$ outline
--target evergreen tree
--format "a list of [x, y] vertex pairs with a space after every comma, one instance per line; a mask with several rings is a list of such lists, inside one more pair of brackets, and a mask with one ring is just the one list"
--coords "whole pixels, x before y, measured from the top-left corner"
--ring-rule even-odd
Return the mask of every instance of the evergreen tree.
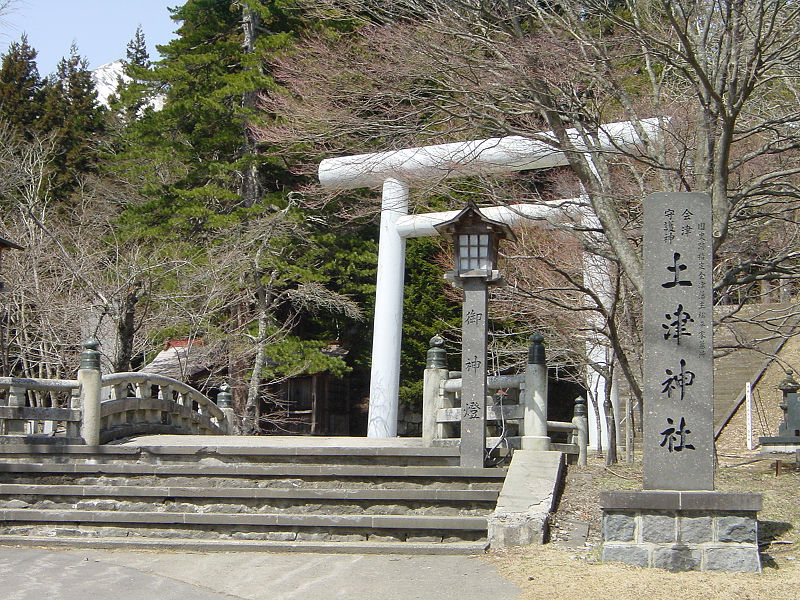
[[[213, 255], [226, 255], [233, 247], [237, 258], [225, 280], [230, 281], [223, 312], [210, 319], [222, 325], [217, 335], [229, 338], [228, 374], [233, 388], [235, 408], [243, 417], [243, 431], [254, 432], [259, 426], [259, 397], [266, 383], [289, 374], [335, 365], [317, 350], [332, 338], [327, 327], [295, 327], [317, 312], [321, 320], [344, 311], [343, 321], [353, 320], [352, 303], [331, 291], [331, 279], [322, 271], [305, 216], [285, 198], [296, 180], [283, 163], [258, 146], [250, 131], [257, 117], [255, 100], [259, 92], [276, 86], [263, 67], [269, 54], [289, 45], [296, 25], [283, 11], [287, 3], [275, 1], [190, 0], [172, 13], [180, 24], [176, 39], [158, 49], [164, 58], [146, 70], [143, 65], [130, 75], [164, 97], [163, 110], [145, 110], [129, 120], [111, 167], [140, 188], [147, 200], [142, 205], [129, 207], [121, 221], [123, 231], [146, 242], [168, 236], [189, 255], [194, 247], [203, 246]], [[315, 361], [309, 357], [308, 347], [317, 347]]]
[[407, 240], [405, 270], [404, 309], [402, 336], [400, 394], [400, 400], [411, 404], [420, 405], [422, 397], [422, 381], [430, 339], [436, 335], [460, 328], [460, 303], [452, 301], [445, 293], [442, 269], [437, 259], [441, 253], [440, 240], [428, 237]]
[[99, 139], [104, 131], [103, 109], [98, 103], [97, 94], [86, 60], [79, 55], [77, 48], [73, 43], [69, 56], [61, 59], [57, 66], [56, 74], [47, 79], [44, 88], [44, 103], [40, 129], [57, 132], [59, 152], [55, 160], [54, 195], [64, 201], [76, 185], [76, 175], [93, 172], [97, 168]]
[[37, 51], [28, 44], [27, 36], [23, 34], [19, 42], [12, 42], [6, 54], [2, 58], [2, 66], [0, 66], [0, 115], [10, 123], [22, 130], [30, 130], [36, 126], [42, 112], [42, 84], [36, 63]]
[[117, 87], [114, 94], [109, 97], [109, 106], [112, 112], [111, 129], [118, 129], [131, 123], [141, 116], [145, 109], [153, 104], [154, 96], [150, 82], [152, 65], [147, 49], [145, 35], [140, 26], [138, 26], [133, 38], [127, 43], [126, 58], [123, 71], [125, 78], [119, 77]]
[[[114, 165], [122, 172], [140, 180], [151, 202], [129, 217], [145, 234], [161, 235], [167, 231], [181, 230], [185, 235], [201, 236], [218, 227], [230, 226], [263, 208], [263, 198], [279, 205], [283, 187], [292, 180], [284, 165], [258, 152], [248, 132], [256, 113], [248, 99], [258, 92], [276, 86], [271, 78], [254, 66], [262, 64], [269, 53], [287, 45], [291, 39], [294, 23], [281, 11], [282, 2], [232, 2], [228, 0], [191, 0], [173, 11], [173, 19], [181, 24], [177, 31], [178, 37], [158, 49], [163, 57], [148, 73], [140, 73], [154, 91], [164, 94], [164, 109], [144, 114], [126, 133], [126, 141]], [[262, 27], [250, 29], [251, 37], [245, 42], [244, 16], [257, 15], [247, 23], [260, 22]], [[154, 163], [158, 169], [143, 167]]]
[[138, 25], [133, 39], [127, 44], [126, 57], [126, 64], [133, 67], [146, 68], [150, 67], [150, 58], [146, 44], [145, 36], [140, 25]]

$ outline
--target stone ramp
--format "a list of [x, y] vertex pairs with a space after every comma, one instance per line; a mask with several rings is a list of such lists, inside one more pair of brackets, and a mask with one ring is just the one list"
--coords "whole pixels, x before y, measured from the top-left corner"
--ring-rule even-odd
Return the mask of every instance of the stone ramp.
[[559, 493], [562, 488], [565, 465], [564, 453], [553, 451], [516, 450], [514, 455], [494, 512], [489, 518], [488, 525], [489, 540], [493, 548], [541, 544], [547, 541], [551, 514], [555, 511]]

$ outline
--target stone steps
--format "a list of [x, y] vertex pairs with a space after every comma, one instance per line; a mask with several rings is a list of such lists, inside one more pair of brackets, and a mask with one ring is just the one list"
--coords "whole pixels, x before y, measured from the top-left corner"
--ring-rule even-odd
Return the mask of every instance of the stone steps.
[[348, 514], [405, 515], [418, 514], [455, 515], [488, 515], [494, 508], [499, 493], [495, 490], [423, 488], [416, 489], [398, 488], [287, 488], [151, 486], [42, 484], [17, 483], [13, 484], [0, 484], [0, 509], [58, 509], [211, 513], [291, 513], [324, 512], [330, 514]]
[[96, 447], [77, 445], [49, 446], [45, 445], [10, 444], [0, 447], [0, 459], [3, 463], [38, 462], [42, 463], [97, 464], [130, 463], [163, 464], [228, 464], [245, 463], [249, 465], [324, 465], [405, 466], [459, 466], [459, 456], [456, 448], [385, 447], [357, 447], [353, 448], [304, 446], [296, 447], [267, 447], [209, 446], [192, 445], [167, 447], [155, 446], [144, 447], [108, 445]]
[[498, 494], [497, 490], [427, 488], [423, 489], [389, 488], [338, 489], [332, 488], [308, 488], [214, 487], [210, 488], [192, 487], [155, 487], [76, 485], [0, 484], [0, 498], [8, 496], [19, 497], [23, 496], [40, 497], [64, 496], [87, 498], [96, 497], [130, 498], [154, 500], [185, 498], [207, 498], [231, 500], [247, 499], [262, 500], [323, 500], [378, 501], [477, 502], [496, 502]]
[[452, 450], [423, 448], [367, 449], [349, 455], [349, 449], [324, 448], [301, 455], [294, 449], [228, 448], [223, 453], [204, 447], [171, 449], [159, 446], [129, 450], [102, 445], [96, 453], [85, 447], [39, 452], [5, 447], [0, 453], [0, 544], [57, 542], [61, 545], [92, 545], [109, 548], [135, 538], [138, 547], [182, 547], [197, 543], [213, 549], [250, 549], [297, 550], [308, 544], [329, 551], [354, 552], [373, 544], [372, 552], [410, 552], [412, 543], [416, 552], [480, 552], [486, 545], [488, 516], [493, 512], [505, 475], [504, 469], [467, 469], [452, 465]]

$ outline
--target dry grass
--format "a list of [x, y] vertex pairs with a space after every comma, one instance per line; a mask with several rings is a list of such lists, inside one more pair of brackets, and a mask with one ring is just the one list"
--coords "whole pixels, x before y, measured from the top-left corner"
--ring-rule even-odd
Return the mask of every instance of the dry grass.
[[578, 549], [558, 548], [551, 544], [543, 546], [492, 552], [486, 559], [496, 566], [502, 575], [514, 581], [523, 590], [519, 600], [596, 600], [671, 599], [702, 600], [714, 598], [800, 600], [800, 505], [797, 496], [800, 473], [794, 465], [785, 465], [780, 477], [775, 477], [774, 462], [743, 456], [726, 458], [717, 471], [716, 488], [721, 491], [759, 492], [763, 494], [764, 509], [759, 515], [759, 535], [762, 553], [763, 572], [759, 574], [739, 574], [704, 572], [671, 573], [666, 571], [599, 562], [600, 523], [599, 492], [604, 489], [641, 489], [641, 463], [623, 464], [606, 469], [601, 459], [593, 458], [588, 468], [570, 467], [563, 497], [555, 518], [556, 527], [576, 518], [590, 523], [588, 545]]

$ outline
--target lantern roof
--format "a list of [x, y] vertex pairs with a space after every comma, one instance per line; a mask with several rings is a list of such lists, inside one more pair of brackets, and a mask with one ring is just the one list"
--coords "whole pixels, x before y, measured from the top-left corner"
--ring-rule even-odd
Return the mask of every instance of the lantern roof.
[[489, 218], [482, 214], [474, 201], [469, 200], [466, 206], [456, 216], [449, 220], [438, 224], [433, 227], [441, 234], [448, 234], [453, 235], [460, 231], [471, 229], [474, 233], [474, 229], [478, 228], [495, 233], [498, 239], [508, 239], [515, 242], [516, 237], [510, 227], [504, 223]]
[[25, 248], [15, 243], [0, 237], [0, 249], [6, 248], [10, 248], [19, 250], [23, 250]]

